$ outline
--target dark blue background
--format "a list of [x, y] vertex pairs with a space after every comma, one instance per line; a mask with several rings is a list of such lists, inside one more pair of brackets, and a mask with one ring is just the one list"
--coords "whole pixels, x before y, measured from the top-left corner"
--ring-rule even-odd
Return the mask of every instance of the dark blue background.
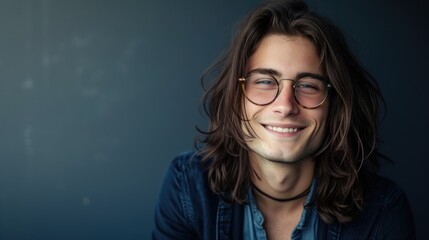
[[[0, 239], [148, 239], [153, 225], [153, 210], [163, 175], [171, 159], [180, 152], [192, 148], [196, 125], [204, 128], [207, 121], [200, 115], [198, 106], [201, 93], [199, 76], [218, 56], [229, 41], [238, 20], [260, 1], [202, 1], [74, 0], [1, 0], [0, 8]], [[381, 125], [382, 151], [397, 163], [386, 167], [382, 173], [398, 182], [406, 191], [412, 205], [420, 238], [429, 235], [424, 218], [427, 214], [429, 153], [428, 140], [429, 81], [427, 75], [429, 52], [429, 17], [424, 13], [429, 10], [425, 1], [386, 0], [370, 1], [312, 0], [307, 3], [322, 14], [328, 16], [341, 27], [349, 38], [351, 46], [368, 69], [379, 81], [388, 105], [387, 116]]]

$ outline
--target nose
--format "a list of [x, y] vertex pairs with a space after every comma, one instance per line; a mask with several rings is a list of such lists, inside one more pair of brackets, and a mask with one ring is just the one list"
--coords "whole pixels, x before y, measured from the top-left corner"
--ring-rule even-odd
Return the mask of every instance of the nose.
[[277, 97], [273, 103], [272, 102], [273, 111], [283, 116], [284, 117], [298, 113], [299, 108], [297, 102], [295, 101], [294, 94], [293, 81], [285, 79], [286, 80], [282, 80], [279, 84], [279, 93]]

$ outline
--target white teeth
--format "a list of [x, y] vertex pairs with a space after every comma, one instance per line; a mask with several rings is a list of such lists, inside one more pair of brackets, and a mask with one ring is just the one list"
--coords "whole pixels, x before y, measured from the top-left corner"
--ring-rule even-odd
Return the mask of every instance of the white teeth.
[[276, 127], [270, 126], [266, 126], [268, 129], [276, 132], [287, 133], [293, 132], [297, 132], [298, 130], [298, 128], [286, 128]]

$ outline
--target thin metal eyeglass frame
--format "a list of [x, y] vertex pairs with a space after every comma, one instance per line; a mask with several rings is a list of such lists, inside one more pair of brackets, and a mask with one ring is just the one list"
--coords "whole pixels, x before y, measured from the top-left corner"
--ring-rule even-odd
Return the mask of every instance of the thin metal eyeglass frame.
[[329, 93], [329, 89], [333, 86], [327, 82], [325, 82], [326, 89], [326, 93], [322, 101], [317, 105], [313, 107], [308, 107], [301, 104], [297, 99], [295, 89], [296, 91], [296, 85], [301, 78], [299, 79], [284, 79], [276, 80], [278, 79], [273, 76], [269, 75], [267, 75], [273, 78], [276, 82], [277, 86], [277, 91], [275, 96], [270, 102], [263, 104], [256, 103], [249, 98], [246, 93], [245, 86], [247, 77], [241, 77], [238, 79], [241, 84], [242, 90], [245, 97], [251, 102], [256, 105], [261, 106], [265, 106], [270, 104], [276, 100], [279, 95], [280, 91], [280, 85], [279, 81], [285, 80], [292, 81], [293, 83], [292, 88], [293, 86], [294, 92], [293, 90], [294, 99], [298, 105], [306, 109], [313, 109], [317, 108], [323, 104], [326, 100]]

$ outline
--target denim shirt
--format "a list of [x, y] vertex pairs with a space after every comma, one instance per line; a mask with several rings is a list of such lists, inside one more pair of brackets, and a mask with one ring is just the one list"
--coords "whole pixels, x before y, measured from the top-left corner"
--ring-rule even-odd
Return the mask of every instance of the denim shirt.
[[[200, 157], [194, 156], [194, 152], [186, 152], [174, 159], [166, 173], [155, 210], [155, 227], [152, 233], [152, 239], [215, 239], [219, 240], [230, 239], [243, 239], [244, 206], [239, 204], [225, 202], [222, 197], [212, 192], [209, 188], [206, 171], [202, 168]], [[325, 223], [318, 217], [318, 227], [323, 230], [318, 231], [317, 239], [337, 240], [338, 239], [415, 239], [414, 223], [409, 203], [403, 190], [391, 181], [376, 175], [370, 174], [366, 177], [367, 187], [365, 207], [359, 215], [351, 221], [346, 223], [335, 222], [330, 224]]]
[[[308, 239], [315, 239], [319, 235], [317, 231], [321, 229], [318, 225], [318, 220], [319, 220], [316, 207], [312, 205], [312, 200], [317, 186], [316, 179], [317, 178], [313, 178], [310, 188], [309, 194], [308, 194], [304, 203], [304, 207], [300, 219], [291, 236], [291, 240]], [[244, 205], [244, 211], [243, 239], [252, 240], [266, 240], [267, 238], [265, 229], [263, 228], [264, 218], [257, 206], [256, 200], [254, 196], [253, 192], [250, 187], [247, 195], [248, 203]], [[320, 237], [317, 239], [321, 239]]]

